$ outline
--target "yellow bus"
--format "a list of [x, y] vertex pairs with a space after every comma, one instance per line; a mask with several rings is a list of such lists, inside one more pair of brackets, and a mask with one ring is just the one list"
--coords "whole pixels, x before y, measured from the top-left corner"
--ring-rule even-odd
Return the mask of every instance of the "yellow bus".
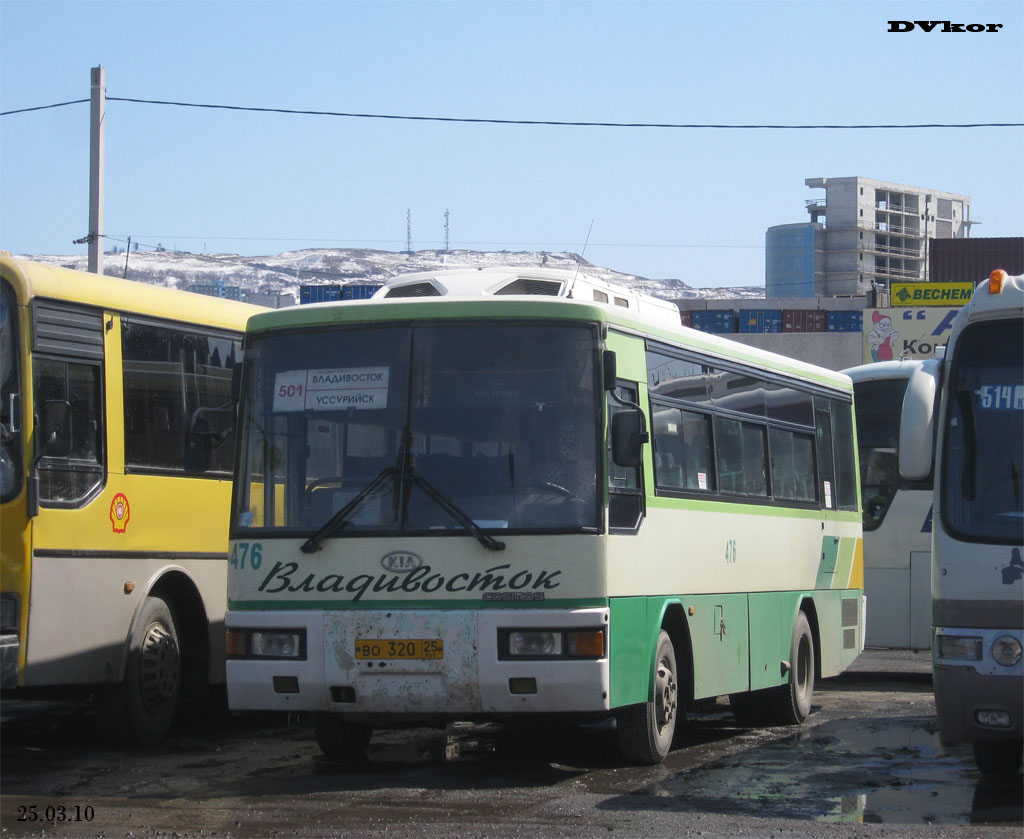
[[224, 681], [223, 620], [225, 605], [227, 530], [233, 451], [233, 406], [231, 385], [245, 323], [260, 307], [44, 265], [1, 254], [0, 259], [0, 486], [0, 655], [4, 696], [28, 698], [91, 692], [110, 731], [127, 740], [152, 743], [163, 737], [184, 700], [202, 699]]

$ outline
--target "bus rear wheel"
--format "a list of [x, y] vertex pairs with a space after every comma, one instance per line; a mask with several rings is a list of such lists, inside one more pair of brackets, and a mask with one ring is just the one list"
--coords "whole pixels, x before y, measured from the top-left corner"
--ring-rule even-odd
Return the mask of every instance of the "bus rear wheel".
[[327, 758], [337, 761], [352, 761], [362, 757], [372, 737], [373, 729], [370, 725], [349, 722], [342, 715], [328, 712], [313, 712], [312, 719], [315, 738], [320, 749]]
[[805, 612], [799, 611], [794, 627], [791, 640], [790, 667], [787, 685], [771, 689], [769, 708], [772, 723], [785, 725], [797, 725], [803, 723], [810, 713], [815, 681], [815, 658], [813, 636]]
[[652, 675], [653, 698], [647, 702], [623, 708], [617, 712], [616, 721], [619, 748], [623, 758], [632, 763], [643, 765], [654, 765], [662, 762], [669, 753], [678, 723], [679, 705], [678, 672], [673, 643], [668, 633], [662, 630], [659, 637]]
[[972, 746], [976, 765], [979, 771], [986, 776], [1011, 775], [1017, 774], [1021, 767], [1021, 762], [1024, 755], [1024, 743], [1020, 740], [985, 740], [972, 742]]
[[158, 596], [149, 596], [144, 601], [132, 629], [124, 678], [121, 683], [107, 686], [102, 697], [105, 728], [118, 739], [145, 744], [156, 744], [167, 734], [178, 710], [182, 679], [182, 664], [175, 618], [168, 602]]

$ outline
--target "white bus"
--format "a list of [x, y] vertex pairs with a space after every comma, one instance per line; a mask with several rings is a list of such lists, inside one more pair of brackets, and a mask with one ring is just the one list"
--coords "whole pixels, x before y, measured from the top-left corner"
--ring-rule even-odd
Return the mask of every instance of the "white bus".
[[868, 364], [843, 370], [853, 380], [862, 498], [864, 537], [864, 590], [871, 607], [867, 613], [865, 645], [876, 648], [930, 650], [931, 637], [930, 562], [932, 515], [932, 485], [930, 477], [920, 481], [901, 480], [898, 470], [897, 454], [902, 404], [908, 381], [924, 362], [911, 359]]
[[941, 736], [946, 743], [971, 742], [978, 767], [984, 774], [1017, 773], [1021, 763], [1024, 728], [1024, 581], [1024, 323], [1024, 277], [994, 271], [989, 281], [981, 284], [954, 321], [944, 359], [925, 363], [910, 381], [904, 402], [899, 459], [901, 473], [910, 480], [922, 479], [934, 470], [934, 504], [932, 555], [933, 682]]
[[331, 757], [361, 754], [375, 729], [411, 723], [558, 715], [591, 721], [615, 716], [621, 752], [628, 761], [649, 765], [665, 758], [687, 707], [701, 699], [731, 694], [738, 716], [799, 724], [810, 712], [815, 678], [840, 673], [863, 649], [862, 546], [851, 382], [846, 376], [684, 328], [672, 305], [554, 271], [497, 269], [400, 277], [368, 301], [298, 307], [252, 318], [246, 333], [228, 582], [228, 692], [233, 710], [311, 710], [318, 744]]

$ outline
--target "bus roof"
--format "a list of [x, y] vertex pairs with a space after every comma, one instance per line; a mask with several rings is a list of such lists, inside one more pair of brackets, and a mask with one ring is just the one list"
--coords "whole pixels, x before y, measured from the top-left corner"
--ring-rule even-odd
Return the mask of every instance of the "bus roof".
[[842, 372], [850, 377], [854, 383], [868, 381], [900, 379], [909, 379], [915, 371], [923, 365], [924, 360], [907, 358], [888, 361], [877, 362], [846, 368]]
[[[247, 328], [251, 332], [284, 329], [327, 327], [340, 325], [379, 324], [391, 321], [432, 320], [463, 318], [547, 318], [601, 323], [613, 330], [634, 334], [753, 366], [767, 369], [848, 392], [852, 390], [850, 379], [843, 374], [683, 326], [673, 304], [662, 300], [655, 316], [646, 316], [643, 306], [632, 308], [547, 293], [534, 294], [482, 293], [475, 287], [470, 292], [438, 294], [427, 296], [388, 298], [379, 292], [372, 299], [322, 303], [267, 311], [254, 317]], [[471, 275], [483, 279], [495, 288], [496, 273], [479, 272], [471, 271], [445, 273]], [[664, 316], [664, 304], [675, 309], [675, 317], [670, 319]], [[502, 289], [509, 277], [507, 271], [498, 278]], [[573, 273], [549, 271], [547, 275]], [[634, 300], [643, 297], [631, 292]], [[531, 278], [541, 272], [530, 271]], [[435, 280], [439, 272], [428, 275]], [[601, 289], [614, 287], [602, 284]]]
[[169, 320], [210, 325], [242, 331], [250, 316], [268, 310], [264, 307], [151, 285], [135, 281], [93, 274], [60, 267], [46, 265], [0, 253], [0, 274], [14, 285], [20, 305], [25, 305], [32, 297], [71, 301], [108, 310], [138, 313]]

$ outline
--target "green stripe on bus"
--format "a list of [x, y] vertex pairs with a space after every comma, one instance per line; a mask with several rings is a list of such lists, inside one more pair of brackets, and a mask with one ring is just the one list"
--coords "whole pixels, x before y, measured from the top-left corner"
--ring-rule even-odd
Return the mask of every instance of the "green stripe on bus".
[[569, 609], [602, 608], [608, 605], [608, 600], [597, 598], [581, 598], [577, 599], [548, 599], [540, 601], [428, 600], [364, 600], [360, 601], [312, 600], [228, 601], [228, 610], [279, 611], [313, 610], [328, 611], [371, 610], [454, 610], [543, 609]]

